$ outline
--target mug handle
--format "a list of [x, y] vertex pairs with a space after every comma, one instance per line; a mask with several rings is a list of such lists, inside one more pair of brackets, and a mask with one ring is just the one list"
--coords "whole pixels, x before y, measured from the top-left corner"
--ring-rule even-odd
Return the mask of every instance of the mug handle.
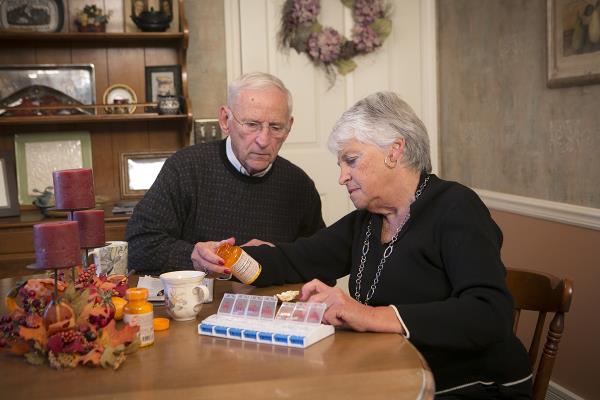
[[[198, 295], [200, 299], [199, 298], [200, 303], [204, 303], [209, 297], [209, 292], [208, 288], [204, 285], [201, 285], [194, 287], [194, 292]], [[198, 291], [195, 290], [198, 289]]]

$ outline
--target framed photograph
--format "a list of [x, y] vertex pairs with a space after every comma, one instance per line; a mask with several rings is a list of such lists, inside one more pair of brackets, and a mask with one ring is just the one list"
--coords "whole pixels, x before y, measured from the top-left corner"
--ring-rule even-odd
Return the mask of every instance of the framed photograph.
[[62, 30], [65, 17], [65, 8], [62, 0], [0, 0], [0, 30], [26, 31], [45, 32], [58, 32]]
[[600, 3], [594, 0], [547, 0], [547, 21], [548, 57], [547, 86], [551, 88], [600, 83]]
[[123, 11], [124, 28], [125, 32], [140, 32], [140, 30], [133, 21], [131, 17], [132, 15], [139, 16], [141, 12], [154, 10], [155, 11], [161, 11], [172, 16], [171, 22], [166, 32], [177, 33], [179, 32], [179, 4], [178, 0], [124, 0]]
[[[47, 95], [40, 95], [41, 99], [36, 99], [37, 104], [44, 105], [44, 97], [49, 105], [68, 104], [95, 105], [95, 74], [93, 64], [41, 64], [39, 65], [0, 65], [0, 104], [4, 104], [6, 100], [23, 91], [23, 96], [10, 102], [9, 106], [16, 107], [20, 102], [26, 105], [28, 101], [34, 103], [29, 97], [31, 93], [42, 92]], [[29, 109], [29, 115], [39, 115], [34, 111]], [[95, 113], [94, 109], [85, 109], [89, 113]], [[0, 110], [0, 115], [4, 114], [5, 110]], [[25, 110], [19, 115], [26, 115]], [[48, 92], [54, 95], [48, 96]]]
[[143, 11], [149, 11], [148, 0], [124, 0], [123, 8], [123, 12], [124, 28], [125, 32], [139, 32], [141, 31], [136, 25], [132, 19], [132, 15], [133, 16], [139, 17]]
[[159, 173], [164, 163], [175, 151], [154, 151], [150, 152], [133, 152], [121, 153], [120, 162], [121, 188], [121, 194], [123, 198], [136, 198], [143, 197], [147, 190], [151, 187]]
[[[151, 103], [156, 103], [158, 99], [158, 96], [179, 96], [182, 94], [181, 87], [181, 69], [180, 65], [171, 65], [169, 66], [146, 66], [145, 71], [146, 102]], [[155, 112], [157, 108], [148, 108], [146, 111]]]
[[20, 205], [29, 204], [47, 188], [53, 186], [52, 172], [56, 170], [79, 168], [92, 168], [92, 162], [91, 141], [89, 132], [58, 132], [51, 133], [15, 134], [15, 147], [19, 201]]
[[16, 178], [14, 162], [14, 158], [12, 152], [4, 151], [0, 151], [0, 217], [13, 216], [19, 215], [20, 211], [18, 200]]

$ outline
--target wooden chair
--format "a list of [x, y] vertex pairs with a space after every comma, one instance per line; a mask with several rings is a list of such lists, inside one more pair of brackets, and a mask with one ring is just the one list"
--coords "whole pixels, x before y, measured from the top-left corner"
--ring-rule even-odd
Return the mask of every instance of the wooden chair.
[[[559, 345], [564, 329], [564, 314], [569, 311], [573, 293], [573, 283], [569, 278], [562, 279], [547, 273], [511, 268], [507, 268], [507, 285], [514, 299], [515, 310], [513, 330], [516, 334], [521, 310], [526, 310], [538, 312], [538, 317], [531, 343], [529, 347], [529, 357], [534, 371], [533, 392], [533, 400], [543, 400], [545, 397]], [[541, 338], [544, 330], [544, 321], [548, 312], [554, 313], [547, 332], [543, 350], [536, 368], [536, 362], [538, 358]]]

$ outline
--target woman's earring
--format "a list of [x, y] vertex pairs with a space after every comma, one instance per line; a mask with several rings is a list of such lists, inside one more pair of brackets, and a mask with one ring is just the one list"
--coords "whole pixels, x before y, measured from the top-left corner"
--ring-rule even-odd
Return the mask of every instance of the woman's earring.
[[393, 161], [392, 162], [389, 153], [384, 159], [384, 163], [386, 166], [387, 167], [391, 169], [395, 168], [397, 164], [397, 160]]

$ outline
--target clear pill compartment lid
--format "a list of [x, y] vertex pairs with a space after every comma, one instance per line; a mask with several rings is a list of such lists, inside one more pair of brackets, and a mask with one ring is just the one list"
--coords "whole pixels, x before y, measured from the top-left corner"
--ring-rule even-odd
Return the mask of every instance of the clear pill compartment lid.
[[225, 315], [246, 318], [250, 318], [268, 320], [273, 320], [275, 316], [277, 301], [276, 297], [268, 296], [258, 296], [239, 294], [225, 293], [222, 299], [217, 312], [218, 315]]
[[320, 324], [327, 307], [325, 303], [287, 302], [283, 302], [277, 311], [277, 299], [272, 296], [259, 296], [240, 294], [225, 293], [219, 306], [217, 314], [245, 318], [268, 320], [274, 320], [290, 321], [304, 323]]
[[320, 324], [321, 322], [327, 306], [323, 303], [312, 303], [298, 302], [294, 303], [288, 302], [283, 302], [275, 318], [277, 320], [284, 320], [298, 322], [305, 322], [309, 323]]

